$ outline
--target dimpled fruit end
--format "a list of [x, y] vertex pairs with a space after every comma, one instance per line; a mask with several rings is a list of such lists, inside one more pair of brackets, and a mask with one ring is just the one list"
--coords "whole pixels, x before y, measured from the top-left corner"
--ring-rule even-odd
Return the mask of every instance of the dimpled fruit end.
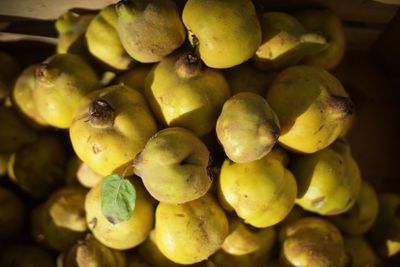
[[89, 105], [88, 116], [88, 122], [94, 127], [100, 127], [98, 128], [112, 126], [114, 122], [115, 114], [115, 112], [111, 105], [106, 101], [101, 99], [98, 99], [94, 101]]

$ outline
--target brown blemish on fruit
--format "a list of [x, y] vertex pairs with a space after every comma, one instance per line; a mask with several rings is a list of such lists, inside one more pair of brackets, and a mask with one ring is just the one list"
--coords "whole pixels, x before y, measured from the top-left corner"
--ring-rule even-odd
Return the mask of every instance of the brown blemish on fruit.
[[97, 127], [108, 127], [113, 125], [115, 116], [115, 112], [112, 106], [106, 101], [102, 99], [97, 99], [90, 104], [88, 112], [88, 121], [92, 126]]
[[97, 144], [93, 144], [92, 149], [93, 153], [96, 154], [100, 153], [102, 151], [101, 146]]
[[326, 198], [324, 196], [320, 196], [322, 197], [319, 197], [311, 201], [311, 205], [315, 208], [320, 208], [325, 202]]
[[341, 96], [330, 95], [329, 99], [328, 97], [327, 103], [328, 107], [334, 111], [334, 112], [339, 114], [343, 114], [343, 117], [347, 117], [348, 115], [352, 115], [354, 112], [354, 105], [350, 98]]
[[322, 124], [319, 128], [314, 134], [314, 135], [320, 132], [325, 126], [325, 124]]
[[190, 78], [197, 75], [200, 71], [202, 67], [201, 61], [198, 56], [192, 53], [185, 53], [179, 57], [175, 64], [175, 68], [180, 76], [183, 78]]

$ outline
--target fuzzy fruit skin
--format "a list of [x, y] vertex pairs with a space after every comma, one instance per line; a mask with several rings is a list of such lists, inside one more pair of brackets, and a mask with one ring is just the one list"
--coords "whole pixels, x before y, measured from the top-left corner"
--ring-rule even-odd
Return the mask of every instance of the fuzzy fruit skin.
[[12, 244], [5, 247], [0, 253], [0, 266], [5, 267], [34, 267], [38, 266], [43, 267], [54, 267], [56, 266], [54, 257], [47, 251], [39, 246], [27, 243], [21, 244]]
[[373, 187], [366, 181], [362, 181], [361, 187], [357, 199], [352, 208], [345, 213], [341, 215], [329, 217], [329, 220], [339, 228], [343, 232], [350, 235], [362, 235], [370, 229], [374, 222], [378, 214], [378, 200], [377, 195]]
[[297, 181], [298, 187], [298, 196], [296, 203], [306, 210], [325, 215], [335, 215], [343, 213], [349, 210], [355, 203], [359, 194], [361, 185], [361, 175], [359, 167], [350, 152], [350, 148], [348, 144], [338, 140], [329, 147], [315, 153], [314, 154], [300, 155], [292, 159], [290, 167]]
[[141, 64], [129, 70], [124, 73], [118, 78], [118, 82], [124, 84], [124, 85], [136, 90], [143, 94], [144, 94], [145, 86], [145, 80], [148, 74], [151, 70], [153, 66], [153, 64]]
[[230, 254], [225, 251], [221, 249], [211, 256], [211, 260], [219, 267], [226, 267], [237, 266], [244, 267], [265, 266], [269, 259], [273, 248], [275, 244], [275, 237], [276, 235], [274, 229], [271, 227], [267, 227], [269, 228], [260, 229], [257, 234], [259, 241], [259, 248], [254, 252], [242, 255], [238, 255]]
[[215, 68], [229, 68], [240, 64], [252, 57], [258, 48], [261, 42], [261, 28], [255, 10], [253, 3], [249, 0], [224, 0], [220, 1], [206, 0], [188, 0], [184, 8], [182, 15], [183, 22], [188, 30], [189, 39], [193, 46], [198, 46], [198, 50], [201, 58], [208, 67]]
[[[184, 267], [189, 265], [179, 264], [170, 260], [161, 252], [157, 246], [155, 238], [155, 232], [156, 231], [152, 230], [148, 238], [138, 247], [138, 251], [139, 255], [151, 264], [151, 267]], [[216, 267], [211, 262], [207, 260], [208, 261], [204, 261], [188, 266], [193, 267]], [[134, 267], [136, 266], [131, 266]]]
[[197, 136], [203, 136], [213, 130], [218, 116], [223, 104], [230, 94], [229, 86], [223, 75], [217, 70], [201, 66], [200, 62], [193, 63], [189, 63], [187, 54], [168, 56], [154, 67], [147, 77], [145, 83], [145, 94], [157, 118], [163, 124], [169, 126], [177, 126], [186, 128], [193, 131]]
[[313, 214], [304, 210], [304, 209], [297, 205], [295, 205], [291, 211], [285, 218], [285, 219], [275, 226], [275, 228], [278, 232], [278, 241], [282, 243], [285, 237], [286, 229], [293, 223], [304, 217], [310, 216], [314, 215]]
[[232, 95], [242, 92], [250, 92], [265, 96], [267, 90], [271, 84], [276, 75], [274, 72], [266, 73], [255, 68], [249, 61], [231, 68], [222, 70], [225, 77], [229, 85]]
[[302, 61], [304, 64], [321, 67], [325, 69], [330, 70], [337, 66], [343, 58], [345, 50], [345, 38], [340, 18], [335, 15], [331, 10], [310, 10], [297, 11], [294, 15], [300, 22], [306, 30], [322, 33], [328, 41], [327, 47], [323, 50], [315, 54], [304, 57]]
[[179, 204], [194, 200], [206, 194], [211, 185], [211, 180], [209, 176], [207, 167], [210, 159], [208, 149], [196, 135], [190, 131], [186, 129], [178, 127], [173, 127], [164, 129], [155, 134], [147, 143], [142, 152], [136, 156], [133, 165], [136, 175], [140, 176], [146, 188], [151, 195], [160, 202], [172, 204]]
[[31, 222], [32, 234], [36, 242], [37, 242], [47, 247], [60, 252], [65, 250], [74, 244], [78, 240], [84, 236], [87, 226], [85, 221], [84, 204], [85, 195], [87, 191], [81, 187], [67, 186], [52, 193], [45, 203], [40, 205], [34, 209], [31, 215]]
[[39, 65], [31, 65], [24, 70], [18, 77], [15, 83], [14, 88], [12, 92], [12, 98], [13, 102], [17, 108], [28, 120], [32, 122], [34, 126], [38, 126], [39, 127], [48, 125], [47, 123], [40, 115], [37, 108], [33, 98], [33, 91], [35, 87], [36, 81], [35, 73], [36, 69]]
[[261, 45], [256, 52], [253, 58], [253, 61], [256, 67], [264, 71], [281, 69], [291, 65], [294, 65], [300, 61], [303, 55], [301, 48], [300, 37], [305, 31], [302, 25], [291, 15], [281, 12], [267, 12], [262, 15], [261, 21], [262, 33], [262, 41]]
[[385, 258], [393, 257], [400, 254], [400, 217], [398, 212], [400, 205], [400, 195], [393, 193], [379, 193], [378, 196], [379, 210], [378, 215], [373, 225], [368, 233], [368, 238], [372, 243], [375, 249], [379, 255]]
[[285, 168], [281, 162], [274, 158], [271, 158], [267, 155], [259, 160], [247, 163], [235, 163], [226, 159], [222, 166], [219, 178], [219, 187], [221, 191], [220, 197], [230, 206], [234, 209], [239, 217], [252, 226], [261, 228], [270, 226], [278, 223], [286, 217], [294, 205], [297, 192], [296, 182], [291, 172]]
[[125, 50], [119, 38], [117, 29], [118, 23], [118, 18], [115, 5], [110, 5], [101, 10], [99, 14], [91, 21], [86, 31], [85, 36], [89, 52], [97, 59], [112, 69], [119, 70], [125, 70], [129, 68], [133, 65], [134, 61]]
[[339, 81], [332, 75], [320, 68], [299, 65], [290, 67], [282, 71], [274, 81], [269, 90], [266, 97], [267, 101], [278, 116], [281, 128], [281, 134], [278, 142], [285, 148], [294, 152], [301, 153], [313, 153], [322, 149], [330, 145], [342, 132], [346, 122], [350, 117], [353, 111], [354, 107], [347, 93]]
[[210, 195], [206, 195], [193, 201], [182, 204], [170, 204], [160, 203], [156, 210], [155, 237], [156, 243], [161, 252], [168, 258], [176, 263], [185, 264], [191, 264], [199, 262], [206, 259], [219, 249], [228, 234], [228, 222], [225, 213], [215, 200]]
[[7, 153], [12, 153], [16, 151], [25, 145], [37, 139], [37, 133], [19, 117], [15, 111], [11, 108], [0, 106], [0, 125], [2, 125], [2, 129], [0, 132], [0, 141], [1, 145], [0, 148], [0, 152]]
[[[122, 85], [115, 85], [95, 91], [86, 96], [86, 99], [76, 113], [73, 119], [69, 132], [72, 145], [78, 157], [90, 167], [94, 171], [101, 175], [106, 176], [112, 173], [118, 173], [128, 175], [132, 174], [133, 170], [130, 165], [136, 154], [140, 152], [144, 147], [149, 138], [156, 133], [157, 127], [152, 115], [147, 105], [145, 98], [138, 92]], [[91, 104], [98, 100], [103, 100], [107, 102], [113, 110], [114, 117], [104, 122], [104, 125], [98, 125], [89, 113]]]
[[381, 266], [379, 258], [369, 243], [361, 236], [344, 236], [344, 245], [346, 253], [346, 258], [347, 266], [352, 267], [374, 267]]
[[280, 131], [279, 122], [276, 115], [264, 98], [256, 94], [247, 92], [243, 92], [235, 95], [225, 102], [216, 124], [216, 132], [219, 140], [223, 147], [228, 158], [237, 163], [245, 163], [260, 159], [269, 153], [279, 137]]
[[272, 149], [268, 154], [268, 155], [270, 158], [274, 158], [279, 161], [283, 164], [283, 166], [287, 167], [289, 163], [289, 156], [288, 152], [281, 147], [280, 147], [276, 145]]
[[229, 223], [230, 233], [225, 239], [221, 250], [212, 256], [212, 260], [220, 267], [231, 266], [237, 261], [238, 266], [261, 266], [266, 263], [266, 262], [270, 256], [271, 252], [276, 240], [276, 232], [273, 227], [269, 227], [261, 229], [255, 229], [245, 223], [236, 217], [229, 217]]
[[88, 165], [83, 162], [82, 161], [76, 173], [76, 176], [78, 180], [81, 185], [87, 188], [92, 188], [98, 184], [103, 178], [103, 176], [97, 173], [91, 169]]
[[337, 228], [333, 225], [325, 220], [315, 217], [305, 217], [293, 223], [287, 227], [284, 240], [282, 243], [281, 255], [284, 262], [288, 263], [288, 266], [305, 267], [344, 267], [345, 254], [343, 237]]
[[105, 246], [99, 242], [91, 235], [87, 235], [85, 239], [79, 241], [63, 253], [58, 261], [58, 267], [84, 267], [88, 266], [92, 267], [125, 267], [127, 262], [126, 255], [121, 251], [116, 250], [109, 248]]
[[94, 17], [94, 15], [90, 14], [81, 15], [72, 11], [67, 11], [59, 17], [55, 23], [55, 27], [58, 33], [57, 54], [71, 53], [78, 54], [84, 56], [87, 54], [87, 50], [85, 41], [84, 36], [89, 24]]
[[92, 67], [86, 63], [83, 59], [76, 55], [72, 54], [59, 54], [51, 57], [44, 61], [36, 70], [36, 86], [33, 94], [36, 105], [40, 115], [47, 121], [49, 125], [59, 128], [69, 128], [74, 114], [82, 101], [90, 91], [97, 89], [98, 85], [98, 79], [96, 74]]
[[226, 252], [233, 255], [245, 255], [253, 252], [258, 250], [260, 246], [259, 241], [259, 237], [255, 231], [249, 226], [242, 222], [239, 218], [235, 217], [229, 217], [229, 235], [225, 239], [222, 245], [222, 249]]
[[139, 62], [146, 63], [158, 62], [163, 58], [171, 53], [185, 41], [186, 37], [185, 30], [176, 6], [171, 0], [136, 0], [128, 2], [120, 2], [116, 8], [118, 16], [118, 33], [123, 46], [129, 55]]
[[15, 193], [4, 187], [0, 185], [0, 240], [5, 240], [15, 235], [22, 229], [24, 221], [25, 213], [24, 205], [20, 199]]
[[153, 201], [141, 183], [134, 178], [130, 180], [134, 185], [136, 192], [136, 202], [134, 210], [131, 217], [126, 221], [115, 224], [110, 223], [102, 213], [101, 204], [101, 187], [102, 183], [100, 183], [90, 190], [86, 197], [85, 203], [86, 219], [89, 228], [97, 240], [107, 247], [120, 250], [130, 249], [142, 243], [148, 236], [154, 224], [154, 208]]
[[150, 264], [154, 267], [182, 267], [186, 265], [179, 264], [174, 262], [169, 259], [160, 251], [155, 242], [155, 233], [153, 229], [150, 233], [149, 237], [138, 247], [138, 251], [141, 256], [149, 261]]
[[264, 12], [261, 17], [262, 37], [262, 43], [253, 57], [253, 63], [257, 68], [265, 71], [278, 70], [297, 64], [303, 57], [310, 54], [314, 54], [327, 48], [327, 46], [325, 37], [317, 32], [307, 32], [298, 20], [291, 15], [281, 12]]
[[8, 164], [8, 174], [12, 181], [16, 183], [21, 189], [30, 195], [35, 198], [43, 198], [52, 192], [55, 188], [63, 183], [63, 173], [66, 162], [66, 153], [65, 148], [59, 139], [56, 135], [42, 133], [36, 141], [26, 145], [16, 152], [12, 154]]

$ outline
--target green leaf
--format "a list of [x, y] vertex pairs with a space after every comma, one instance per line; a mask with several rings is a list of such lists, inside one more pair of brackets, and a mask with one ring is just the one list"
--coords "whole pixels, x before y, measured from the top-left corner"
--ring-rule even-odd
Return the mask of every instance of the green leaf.
[[136, 196], [136, 191], [133, 184], [128, 180], [119, 175], [113, 174], [112, 175], [106, 176], [102, 182], [100, 195], [101, 199], [101, 206], [103, 215], [105, 216], [110, 223], [115, 224], [128, 220], [131, 216], [135, 208]]

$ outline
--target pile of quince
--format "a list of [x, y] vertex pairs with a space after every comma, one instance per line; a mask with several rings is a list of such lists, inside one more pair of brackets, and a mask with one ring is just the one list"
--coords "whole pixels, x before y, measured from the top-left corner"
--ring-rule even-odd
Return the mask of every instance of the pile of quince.
[[60, 38], [54, 55], [35, 65], [21, 67], [9, 54], [0, 53], [0, 247], [0, 267], [48, 266], [69, 267], [150, 267], [190, 266], [227, 267], [302, 266], [314, 267], [333, 266], [377, 266], [400, 252], [400, 194], [378, 193], [365, 181], [345, 139], [354, 119], [355, 106], [341, 82], [328, 72], [340, 63], [345, 51], [343, 31], [339, 18], [327, 9], [307, 9], [286, 13], [269, 10], [249, 0], [124, 0], [95, 13], [67, 12], [54, 23]]

